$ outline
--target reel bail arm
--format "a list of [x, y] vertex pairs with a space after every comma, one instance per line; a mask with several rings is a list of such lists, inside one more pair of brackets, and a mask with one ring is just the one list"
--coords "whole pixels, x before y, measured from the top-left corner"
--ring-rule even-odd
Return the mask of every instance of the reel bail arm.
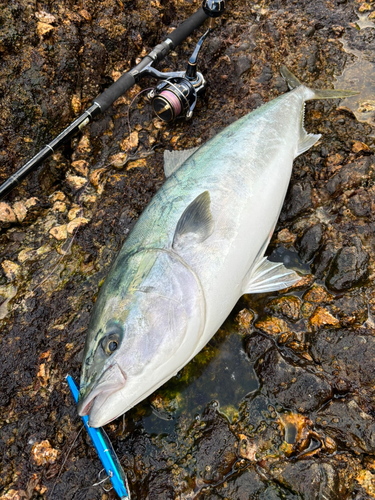
[[[8, 178], [0, 187], [0, 200], [16, 187], [28, 174], [35, 170], [63, 144], [75, 135], [95, 118], [106, 110], [124, 93], [128, 90], [144, 76], [150, 75], [150, 69], [152, 64], [163, 59], [168, 53], [182, 42], [196, 29], [200, 27], [207, 18], [215, 18], [223, 12], [221, 8], [224, 4], [224, 0], [203, 0], [203, 6], [173, 31], [166, 40], [159, 44], [132, 69], [124, 74], [106, 90], [94, 100], [92, 105], [70, 125], [25, 164]], [[196, 92], [195, 86], [188, 85], [186, 89], [182, 89], [182, 94]], [[190, 103], [185, 116], [191, 115], [197, 98]], [[175, 100], [175, 111], [178, 111], [178, 104]], [[161, 74], [161, 78], [165, 79], [165, 74]], [[177, 72], [179, 76], [181, 72]]]

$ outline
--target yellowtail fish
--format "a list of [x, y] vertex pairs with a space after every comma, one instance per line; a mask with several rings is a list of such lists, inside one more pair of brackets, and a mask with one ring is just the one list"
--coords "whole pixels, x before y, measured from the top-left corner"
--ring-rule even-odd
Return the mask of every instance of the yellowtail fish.
[[200, 351], [220, 327], [242, 294], [269, 292], [289, 287], [301, 278], [281, 264], [268, 261], [264, 254], [279, 216], [291, 176], [293, 160], [316, 143], [321, 136], [306, 132], [303, 125], [304, 105], [307, 100], [345, 97], [354, 94], [350, 91], [314, 90], [303, 85], [284, 67], [282, 73], [293, 90], [269, 102], [227, 127], [201, 147], [189, 151], [165, 153], [165, 172], [167, 179], [140, 217], [121, 250], [98, 296], [90, 322], [86, 342], [81, 378], [79, 415], [89, 415], [89, 426], [99, 427], [116, 418], [145, 398], [173, 376]]

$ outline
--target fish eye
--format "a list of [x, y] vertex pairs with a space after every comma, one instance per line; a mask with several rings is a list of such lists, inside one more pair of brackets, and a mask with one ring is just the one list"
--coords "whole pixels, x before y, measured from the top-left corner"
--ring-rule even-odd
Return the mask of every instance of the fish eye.
[[113, 340], [108, 343], [107, 347], [110, 352], [114, 352], [117, 348], [118, 347], [118, 343], [115, 341]]
[[112, 333], [103, 338], [101, 344], [103, 350], [106, 355], [109, 356], [113, 354], [115, 352], [119, 345], [120, 341], [118, 334], [116, 334]]

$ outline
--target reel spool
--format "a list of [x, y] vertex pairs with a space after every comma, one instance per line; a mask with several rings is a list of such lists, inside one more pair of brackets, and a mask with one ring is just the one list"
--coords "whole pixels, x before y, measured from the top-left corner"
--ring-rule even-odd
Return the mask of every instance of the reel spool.
[[202, 75], [197, 74], [197, 77], [193, 83], [185, 76], [181, 76], [171, 77], [163, 81], [154, 88], [149, 94], [149, 98], [151, 98], [151, 105], [156, 115], [162, 120], [168, 124], [180, 116], [188, 119], [192, 116], [194, 108], [197, 102], [198, 92], [202, 90], [205, 83]]
[[215, 19], [221, 15], [225, 9], [225, 0], [204, 0], [202, 6], [204, 13], [209, 16], [210, 20], [209, 28], [203, 36], [199, 40], [189, 60], [187, 68], [185, 72], [162, 73], [154, 71], [148, 76], [154, 76], [162, 80], [148, 95], [151, 100], [152, 107], [156, 115], [164, 122], [169, 123], [180, 117], [191, 118], [199, 94], [203, 89], [205, 85], [205, 81], [202, 74], [197, 71], [197, 60], [200, 49], [206, 37], [215, 27]]

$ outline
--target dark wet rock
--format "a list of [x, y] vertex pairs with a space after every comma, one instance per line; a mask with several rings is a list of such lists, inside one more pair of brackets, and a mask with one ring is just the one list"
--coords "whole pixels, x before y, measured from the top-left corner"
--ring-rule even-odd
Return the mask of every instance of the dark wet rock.
[[298, 251], [299, 256], [303, 262], [309, 262], [314, 256], [320, 247], [322, 242], [323, 236], [323, 228], [322, 224], [317, 224], [312, 226], [305, 231], [300, 239], [296, 241], [296, 247]]
[[206, 50], [211, 54], [215, 54], [218, 50], [222, 48], [222, 43], [220, 39], [221, 38], [217, 36], [215, 37], [209, 38], [209, 40], [207, 40], [207, 46]]
[[165, 500], [175, 500], [175, 493], [173, 481], [173, 477], [170, 470], [161, 470], [148, 476], [145, 482], [145, 488], [142, 494], [145, 500], [152, 500], [156, 499]]
[[287, 92], [288, 91], [288, 87], [287, 84], [283, 78], [279, 75], [275, 78], [275, 82], [274, 85], [278, 92], [283, 93]]
[[356, 162], [350, 163], [342, 167], [337, 174], [334, 175], [327, 183], [326, 187], [330, 195], [336, 196], [346, 190], [357, 187], [365, 181], [373, 170], [374, 166], [374, 156], [362, 158]]
[[302, 301], [298, 297], [290, 295], [292, 296], [286, 296], [274, 299], [266, 305], [266, 311], [268, 312], [275, 313], [284, 317], [292, 321], [297, 321], [300, 317], [300, 312]]
[[354, 325], [359, 326], [363, 324], [368, 318], [368, 308], [367, 299], [364, 295], [356, 294], [357, 295], [348, 296], [346, 295], [340, 298], [336, 299], [334, 303], [331, 307], [336, 316], [339, 320], [341, 325], [345, 327]]
[[197, 495], [197, 500], [222, 500], [222, 497], [214, 493], [213, 493], [208, 487], [206, 492], [206, 489], [202, 489], [201, 493]]
[[280, 218], [283, 221], [291, 220], [302, 213], [308, 209], [312, 207], [312, 189], [310, 183], [306, 183], [298, 182], [299, 183], [293, 184], [287, 195]]
[[262, 362], [258, 362], [256, 366], [256, 371], [262, 386], [262, 390], [276, 398], [279, 404], [286, 408], [295, 409], [301, 412], [307, 412], [319, 407], [332, 396], [332, 389], [328, 382], [322, 378], [287, 362], [276, 349], [270, 349], [265, 355]]
[[331, 330], [324, 332], [320, 332], [309, 337], [311, 345], [310, 352], [316, 362], [320, 364], [324, 372], [338, 391], [343, 392], [352, 391], [360, 386], [369, 390], [371, 395], [373, 383], [373, 368], [375, 361], [375, 339], [372, 335], [372, 332], [362, 329], [359, 335], [350, 330]]
[[246, 424], [248, 430], [252, 432], [257, 432], [262, 428], [264, 423], [266, 419], [270, 417], [269, 406], [270, 408], [270, 401], [265, 395], [261, 394], [257, 394], [245, 400], [241, 408], [242, 419]]
[[342, 446], [346, 449], [350, 449], [356, 453], [366, 453], [375, 454], [375, 423], [373, 417], [361, 409], [354, 399], [344, 399], [333, 401], [317, 414], [316, 423], [331, 437]]
[[133, 471], [137, 474], [138, 480], [143, 481], [147, 487], [150, 481], [150, 476], [154, 477], [153, 472], [165, 468], [166, 466], [167, 457], [163, 456], [159, 456], [157, 461], [155, 458], [157, 455], [157, 449], [154, 445], [151, 438], [148, 434], [137, 429], [133, 431], [126, 441], [120, 443], [119, 452], [126, 453], [129, 461], [133, 463]]
[[245, 346], [245, 350], [251, 362], [253, 363], [261, 356], [265, 354], [265, 352], [273, 346], [273, 342], [268, 338], [262, 335], [258, 334], [253, 334], [246, 342]]
[[315, 30], [316, 31], [314, 26], [309, 27], [305, 32], [305, 35], [309, 37], [313, 36], [315, 34]]
[[237, 60], [235, 64], [235, 68], [234, 70], [237, 78], [239, 77], [248, 71], [251, 67], [251, 57], [249, 56], [240, 56]]
[[258, 498], [258, 494], [262, 492], [266, 489], [265, 485], [262, 481], [257, 473], [252, 469], [245, 469], [233, 477], [223, 485], [215, 489], [215, 492], [221, 496], [218, 498], [227, 498], [239, 500], [247, 500], [250, 498]]
[[289, 491], [281, 485], [269, 485], [266, 481], [262, 481], [259, 475], [253, 468], [248, 468], [231, 477], [221, 485], [208, 494], [202, 494], [197, 498], [200, 500], [219, 500], [223, 499], [232, 500], [282, 500], [280, 499], [289, 500], [295, 499], [295, 496]]
[[248, 41], [243, 42], [241, 45], [240, 44], [237, 50], [240, 51], [248, 51], [250, 48], [250, 42]]
[[309, 55], [307, 59], [307, 63], [306, 66], [309, 72], [312, 73], [316, 72], [318, 68], [317, 69], [317, 64], [319, 59], [318, 54], [319, 56], [319, 51], [317, 46], [313, 44], [310, 48], [311, 53]]
[[202, 419], [206, 424], [201, 436], [197, 441], [196, 445], [197, 447], [195, 456], [196, 460], [197, 477], [204, 481], [204, 483], [210, 483], [220, 481], [231, 469], [236, 459], [236, 454], [234, 450], [234, 446], [236, 439], [234, 435], [230, 430], [227, 421], [217, 411], [215, 406], [210, 406], [203, 415]]
[[272, 79], [273, 75], [273, 73], [271, 67], [268, 65], [266, 63], [263, 67], [261, 74], [256, 80], [259, 83], [264, 83], [268, 82]]
[[369, 270], [368, 266], [369, 262], [369, 254], [363, 249], [361, 241], [357, 236], [352, 240], [354, 244], [353, 246], [346, 246], [338, 251], [330, 266], [329, 272], [326, 281], [328, 288], [334, 291], [342, 291], [347, 290], [359, 284], [365, 280], [369, 274]]
[[339, 487], [339, 475], [332, 465], [323, 461], [316, 462], [311, 460], [301, 460], [294, 463], [288, 463], [275, 466], [271, 468], [271, 473], [275, 479], [293, 492], [300, 498], [306, 500], [315, 500], [319, 499], [334, 500], [342, 500]]
[[317, 278], [322, 278], [324, 275], [336, 253], [335, 247], [332, 242], [327, 242], [327, 244], [324, 244], [317, 254], [313, 262], [312, 266], [312, 270], [314, 274]]
[[250, 97], [250, 101], [251, 109], [255, 109], [259, 107], [263, 104], [263, 101], [261, 95], [257, 93], [253, 93]]
[[255, 393], [248, 397], [240, 406], [239, 419], [236, 430], [239, 438], [237, 449], [238, 458], [242, 460], [247, 460], [252, 463], [255, 461], [259, 463], [271, 457], [278, 456], [283, 443], [283, 436], [279, 429], [275, 407], [273, 400], [263, 394]]
[[13, 241], [21, 242], [25, 239], [26, 233], [24, 232], [19, 231], [15, 231], [9, 235], [9, 239], [10, 239]]
[[307, 47], [302, 47], [301, 55], [299, 59], [298, 64], [299, 68], [305, 68], [311, 73], [317, 72], [317, 64], [319, 57], [319, 50], [317, 44], [312, 44]]
[[279, 485], [272, 484], [268, 486], [264, 492], [260, 492], [256, 500], [296, 500], [295, 495], [287, 489]]
[[371, 214], [372, 209], [371, 202], [371, 198], [368, 192], [364, 190], [360, 190], [360, 191], [353, 195], [348, 201], [348, 207], [356, 217], [366, 217]]

